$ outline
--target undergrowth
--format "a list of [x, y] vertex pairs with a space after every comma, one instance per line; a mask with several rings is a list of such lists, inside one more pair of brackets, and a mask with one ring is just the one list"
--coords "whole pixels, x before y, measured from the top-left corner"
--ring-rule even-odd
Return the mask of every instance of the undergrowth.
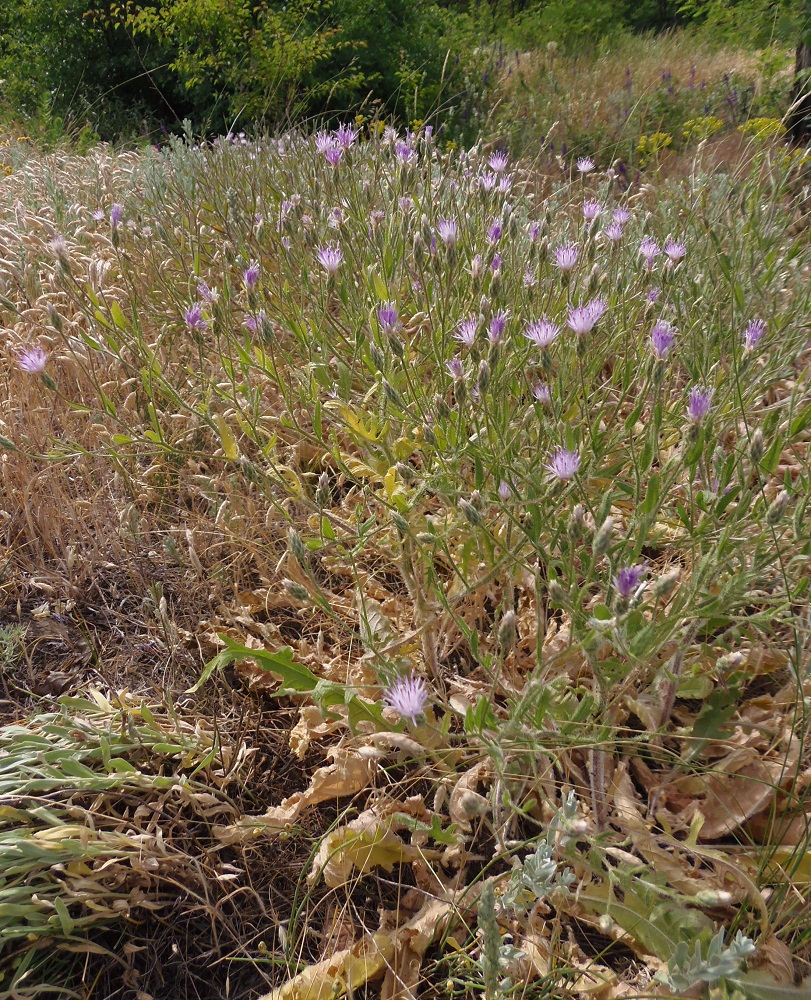
[[[756, 135], [738, 167], [719, 172], [709, 136], [699, 140], [687, 176], [632, 185], [583, 157], [552, 180], [483, 146], [445, 153], [427, 128], [405, 136], [371, 122], [361, 132], [171, 143], [163, 151], [17, 157], [2, 184], [0, 314], [6, 346], [2, 451], [5, 711], [36, 713], [4, 727], [3, 839], [15, 864], [0, 873], [15, 896], [3, 953], [4, 990], [72, 989], [74, 995], [224, 995], [238, 973], [242, 995], [293, 998], [382, 991], [383, 995], [626, 995], [708, 988], [757, 997], [808, 994], [808, 822], [809, 266], [806, 157]], [[199, 918], [206, 923], [151, 964], [140, 952]], [[284, 748], [267, 746], [267, 718], [283, 720]]]

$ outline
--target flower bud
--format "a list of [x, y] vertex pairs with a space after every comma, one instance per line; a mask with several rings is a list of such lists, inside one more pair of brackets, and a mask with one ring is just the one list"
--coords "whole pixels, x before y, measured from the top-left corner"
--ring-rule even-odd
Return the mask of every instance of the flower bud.
[[576, 544], [585, 536], [586, 530], [586, 525], [584, 516], [585, 512], [583, 506], [578, 503], [573, 509], [568, 524], [568, 536], [571, 541]]
[[664, 599], [670, 595], [678, 583], [681, 571], [677, 567], [657, 579], [654, 583], [652, 589], [652, 593], [655, 600]]
[[458, 506], [470, 524], [477, 527], [482, 526], [483, 522], [479, 510], [470, 502], [463, 498], [458, 501]]
[[450, 415], [451, 411], [444, 397], [438, 393], [434, 397], [434, 407], [437, 419], [445, 419]]
[[385, 355], [381, 349], [376, 344], [372, 343], [370, 346], [370, 356], [373, 363], [378, 371], [384, 371], [386, 366]]
[[399, 409], [403, 410], [406, 409], [406, 404], [403, 398], [397, 390], [390, 384], [388, 380], [384, 378], [382, 381], [382, 385], [385, 396], [389, 402]]
[[613, 518], [608, 516], [594, 536], [593, 545], [593, 554], [596, 561], [607, 553], [612, 543], [614, 523]]
[[400, 532], [405, 535], [410, 534], [410, 527], [407, 520], [402, 515], [395, 511], [391, 511], [391, 519]]
[[498, 641], [500, 646], [503, 651], [507, 651], [512, 646], [516, 636], [516, 616], [514, 610], [509, 610], [503, 615], [498, 632]]
[[753, 466], [758, 467], [763, 457], [765, 446], [763, 434], [760, 428], [756, 428], [751, 437], [750, 444], [750, 458]]
[[478, 387], [481, 393], [485, 393], [490, 383], [490, 370], [487, 361], [483, 360], [480, 362], [477, 381]]
[[300, 584], [285, 577], [282, 582], [284, 589], [292, 598], [302, 601], [308, 601], [310, 596], [306, 588]]
[[414, 480], [417, 474], [415, 469], [408, 463], [400, 461], [396, 463], [395, 468], [401, 479], [405, 482], [410, 482]]
[[557, 579], [551, 579], [548, 584], [548, 592], [550, 600], [553, 604], [560, 606], [565, 605], [568, 600], [568, 593]]
[[320, 474], [317, 485], [315, 495], [315, 500], [316, 504], [320, 509], [327, 505], [329, 498], [329, 478], [326, 470]]
[[304, 568], [308, 561], [308, 550], [301, 537], [295, 529], [291, 527], [288, 532], [288, 542], [289, 548], [297, 562]]
[[781, 520], [789, 499], [789, 493], [783, 489], [772, 502], [766, 513], [766, 523], [774, 528]]
[[432, 429], [428, 425], [424, 424], [422, 426], [422, 437], [425, 442], [431, 446], [436, 447], [438, 443], [437, 439]]

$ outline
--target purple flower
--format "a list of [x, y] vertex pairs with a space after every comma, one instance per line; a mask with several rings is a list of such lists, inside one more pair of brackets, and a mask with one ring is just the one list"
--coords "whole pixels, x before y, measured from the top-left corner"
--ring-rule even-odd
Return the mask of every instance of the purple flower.
[[464, 368], [459, 356], [454, 356], [447, 364], [448, 369], [454, 381], [462, 381], [464, 378]]
[[20, 369], [29, 373], [36, 374], [41, 373], [44, 369], [47, 363], [48, 355], [42, 348], [34, 346], [23, 349], [17, 359], [17, 364]]
[[353, 145], [357, 139], [359, 134], [358, 130], [349, 125], [341, 124], [335, 132], [335, 139], [340, 146], [344, 148], [348, 148]]
[[632, 566], [620, 568], [617, 574], [612, 580], [619, 596], [627, 600], [632, 596], [638, 587], [647, 571], [647, 563], [643, 563]]
[[324, 247], [317, 250], [317, 259], [327, 273], [333, 275], [337, 272], [343, 260], [343, 253], [337, 244], [329, 244]]
[[491, 192], [496, 188], [498, 181], [498, 176], [494, 173], [485, 173], [479, 177], [479, 186], [486, 192]]
[[687, 411], [687, 417], [690, 422], [697, 424], [708, 414], [711, 408], [713, 393], [713, 388], [694, 387], [690, 390]]
[[502, 235], [502, 228], [500, 220], [495, 219], [489, 228], [488, 233], [488, 239], [491, 244], [497, 243], [500, 239]]
[[263, 326], [267, 321], [267, 315], [264, 310], [260, 310], [256, 316], [247, 316], [244, 322], [245, 327], [252, 333], [255, 333], [261, 330]]
[[412, 672], [409, 676], [401, 676], [385, 689], [385, 702], [402, 717], [409, 720], [412, 724], [416, 724], [418, 718], [424, 714], [430, 700], [429, 690], [426, 681]]
[[478, 324], [476, 319], [471, 315], [459, 323], [457, 331], [454, 335], [454, 338], [467, 346], [472, 346], [475, 341]]
[[502, 263], [502, 259], [499, 254], [494, 254], [493, 258], [490, 265], [491, 271], [494, 273], [500, 270]]
[[583, 203], [582, 211], [585, 220], [590, 222], [597, 218], [601, 214], [603, 207], [597, 200], [591, 199], [593, 200], [588, 200]]
[[613, 222], [604, 229], [604, 236], [612, 243], [616, 243], [622, 238], [624, 230], [622, 225], [615, 222]]
[[325, 132], [322, 131], [315, 134], [315, 143], [317, 151], [322, 154], [326, 154], [327, 151], [335, 146], [336, 142], [335, 137]]
[[660, 288], [654, 287], [649, 290], [647, 297], [647, 300], [651, 303], [655, 303], [660, 296], [661, 292]]
[[581, 462], [581, 458], [577, 450], [569, 450], [560, 445], [552, 456], [549, 463], [544, 466], [554, 477], [562, 481], [566, 481], [572, 479], [579, 470]]
[[494, 315], [491, 319], [489, 330], [489, 339], [491, 344], [498, 345], [502, 340], [508, 316], [508, 312], [501, 312]]
[[396, 308], [394, 302], [385, 302], [378, 310], [377, 317], [382, 331], [389, 335], [395, 332], [399, 325], [399, 320]]
[[404, 164], [410, 163], [416, 156], [416, 152], [406, 143], [400, 141], [395, 146], [395, 153], [399, 161]]
[[99, 208], [94, 210], [92, 214], [92, 218], [96, 221], [101, 221], [105, 219], [106, 214], [103, 208]]
[[536, 321], [528, 323], [524, 332], [524, 336], [539, 348], [544, 349], [550, 346], [560, 333], [560, 328], [558, 325], [544, 317], [540, 321]]
[[110, 224], [113, 229], [117, 229], [123, 214], [123, 206], [115, 202], [111, 207], [110, 212]]
[[523, 283], [524, 287], [528, 288], [533, 287], [539, 283], [537, 277], [532, 270], [528, 269], [524, 272]]
[[745, 351], [751, 352], [756, 346], [766, 332], [766, 323], [759, 319], [753, 319], [747, 326], [743, 334]]
[[554, 253], [555, 264], [562, 272], [566, 273], [572, 270], [576, 264], [578, 259], [579, 253], [578, 247], [573, 244], [567, 244], [555, 248]]
[[447, 247], [451, 247], [456, 243], [458, 236], [458, 225], [456, 221], [451, 219], [439, 219], [437, 226], [437, 232], [440, 237]]
[[408, 196], [405, 196], [398, 198], [398, 206], [401, 212], [406, 213], [410, 212], [414, 208], [414, 203], [412, 198]]
[[655, 355], [659, 360], [663, 360], [667, 355], [674, 342], [675, 336], [675, 331], [666, 321], [659, 321], [654, 326], [651, 332], [651, 345]]
[[532, 394], [536, 401], [542, 404], [547, 404], [551, 402], [551, 391], [549, 386], [541, 381], [533, 385]]
[[654, 258], [661, 253], [661, 249], [654, 239], [649, 237], [645, 237], [640, 245], [639, 253], [643, 256], [647, 268], [652, 269]]
[[624, 207], [619, 207], [612, 212], [612, 221], [617, 224], [623, 226], [630, 220], [630, 213], [628, 209]]
[[502, 500], [506, 502], [510, 498], [511, 494], [511, 487], [506, 481], [502, 480], [499, 484], [498, 488], [498, 492], [499, 496]]
[[541, 224], [537, 221], [533, 221], [529, 226], [529, 238], [531, 244], [536, 244], [541, 228]]
[[251, 261], [248, 268], [243, 272], [243, 281], [245, 286], [248, 291], [252, 291], [255, 287], [258, 281], [259, 275], [259, 263], [256, 261]]
[[504, 151], [496, 151], [489, 156], [488, 163], [492, 171], [493, 171], [497, 174], [503, 173], [508, 164], [508, 154]]
[[512, 185], [512, 180], [507, 174], [501, 176], [497, 185], [499, 193], [506, 194], [510, 192]]
[[201, 330], [206, 329], [208, 325], [203, 316], [202, 307], [202, 303], [195, 303], [185, 310], [185, 320], [186, 324], [190, 330]]
[[328, 164], [333, 167], [338, 165], [342, 159], [345, 151], [343, 147], [337, 146], [333, 146], [325, 150], [324, 156]]
[[686, 254], [686, 245], [670, 238], [665, 242], [663, 250], [673, 264], [675, 264], [682, 260]]
[[197, 291], [202, 300], [209, 303], [214, 303], [218, 300], [219, 296], [218, 292], [214, 289], [210, 288], [205, 281], [199, 280], [197, 286]]
[[582, 157], [577, 160], [576, 166], [578, 171], [582, 174], [586, 174], [594, 170], [595, 166], [594, 160], [590, 157]]
[[567, 324], [571, 330], [581, 336], [590, 332], [600, 320], [607, 310], [607, 306], [603, 298], [597, 298], [582, 306], [571, 309], [568, 317]]

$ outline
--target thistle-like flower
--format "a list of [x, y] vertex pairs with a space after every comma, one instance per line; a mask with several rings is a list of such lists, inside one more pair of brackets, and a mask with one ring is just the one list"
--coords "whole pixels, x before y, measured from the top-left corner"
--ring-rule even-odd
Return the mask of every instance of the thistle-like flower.
[[672, 264], [678, 263], [686, 256], [686, 248], [685, 244], [669, 238], [664, 245], [664, 252], [667, 256]]
[[480, 176], [478, 180], [480, 187], [487, 193], [492, 192], [496, 187], [498, 183], [498, 176], [494, 173], [485, 173]]
[[577, 170], [584, 175], [594, 170], [595, 166], [595, 161], [590, 157], [581, 157], [576, 161]]
[[753, 319], [747, 326], [743, 335], [745, 352], [752, 352], [758, 343], [766, 332], [766, 326], [765, 322], [759, 319]]
[[396, 307], [393, 302], [385, 302], [378, 310], [377, 315], [381, 330], [385, 333], [389, 335], [395, 332], [399, 326], [399, 319]]
[[198, 302], [185, 310], [185, 320], [187, 327], [191, 330], [205, 330], [208, 324], [203, 316], [202, 304]]
[[338, 165], [343, 158], [345, 151], [344, 147], [340, 146], [332, 146], [324, 151], [324, 156], [328, 164], [333, 167]]
[[562, 481], [566, 481], [571, 479], [575, 476], [579, 469], [581, 464], [581, 456], [577, 450], [569, 450], [562, 446], [559, 446], [549, 460], [551, 461], [544, 466], [554, 477]]
[[624, 230], [622, 225], [613, 221], [603, 231], [606, 238], [612, 243], [616, 243], [620, 241], [623, 235]]
[[260, 270], [258, 261], [251, 261], [248, 268], [243, 272], [243, 280], [245, 287], [248, 291], [252, 291], [255, 287], [258, 281]]
[[591, 332], [607, 310], [607, 306], [603, 298], [597, 298], [582, 306], [571, 309], [566, 323], [572, 331], [581, 336]]
[[498, 242], [502, 235], [502, 228], [500, 220], [495, 219], [488, 230], [488, 241], [492, 245]]
[[459, 382], [464, 381], [464, 369], [462, 361], [458, 356], [454, 356], [447, 364], [448, 370], [454, 381]]
[[359, 135], [359, 130], [349, 125], [341, 124], [335, 132], [335, 140], [342, 148], [348, 148], [354, 144]]
[[460, 322], [454, 335], [454, 339], [469, 347], [473, 345], [475, 341], [478, 325], [476, 318], [471, 315]]
[[492, 171], [497, 174], [503, 173], [506, 169], [509, 159], [508, 154], [504, 151], [496, 151], [489, 156], [488, 163]]
[[503, 338], [505, 328], [508, 317], [508, 312], [501, 312], [492, 316], [489, 328], [489, 339], [491, 344], [498, 345]]
[[612, 211], [612, 221], [617, 224], [623, 226], [630, 220], [630, 213], [628, 209], [622, 206]]
[[601, 214], [603, 207], [600, 202], [594, 199], [584, 201], [582, 208], [583, 216], [586, 221], [590, 222], [597, 218]]
[[647, 563], [643, 563], [632, 566], [620, 568], [617, 574], [613, 579], [614, 586], [619, 596], [627, 600], [635, 593], [647, 571]]
[[694, 387], [690, 390], [687, 411], [687, 418], [691, 423], [698, 424], [710, 412], [714, 389], [701, 387]]
[[335, 244], [329, 244], [324, 247], [317, 250], [317, 259], [327, 273], [331, 275], [336, 274], [344, 258], [341, 249]]
[[404, 142], [401, 141], [396, 143], [395, 148], [395, 154], [397, 158], [401, 163], [406, 164], [410, 163], [415, 159], [417, 154], [413, 148]]
[[123, 206], [115, 202], [111, 207], [110, 212], [110, 223], [113, 230], [117, 229], [123, 214]]
[[560, 327], [553, 322], [543, 317], [541, 320], [528, 323], [524, 332], [524, 336], [539, 348], [544, 349], [548, 348], [560, 334]]
[[649, 237], [645, 237], [640, 245], [639, 251], [640, 255], [644, 258], [646, 267], [651, 270], [653, 263], [656, 257], [661, 253], [661, 249], [656, 241]]
[[660, 321], [655, 324], [651, 332], [651, 344], [653, 352], [658, 359], [662, 360], [666, 357], [674, 342], [675, 336], [675, 331], [669, 324], [664, 321]]
[[415, 725], [420, 717], [423, 716], [430, 701], [430, 694], [426, 681], [412, 672], [409, 676], [401, 676], [386, 688], [384, 697], [387, 704], [401, 716]]
[[576, 264], [579, 256], [579, 251], [577, 246], [573, 244], [565, 244], [556, 248], [553, 252], [555, 266], [564, 273], [571, 271]]
[[32, 374], [38, 374], [44, 371], [48, 358], [48, 354], [41, 348], [37, 346], [23, 348], [17, 359], [17, 365], [22, 370]]
[[510, 485], [504, 479], [499, 483], [498, 490], [498, 494], [502, 501], [506, 501], [510, 499], [512, 492]]
[[533, 386], [532, 393], [534, 399], [538, 402], [545, 405], [551, 403], [551, 391], [549, 386], [542, 382], [538, 382]]
[[437, 233], [447, 247], [451, 247], [456, 243], [458, 236], [458, 225], [456, 221], [452, 219], [439, 219], [437, 226]]

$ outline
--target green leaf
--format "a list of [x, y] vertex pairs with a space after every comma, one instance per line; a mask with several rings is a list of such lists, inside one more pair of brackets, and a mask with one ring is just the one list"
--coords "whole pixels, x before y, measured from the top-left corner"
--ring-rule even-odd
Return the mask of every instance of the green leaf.
[[251, 649], [232, 640], [223, 634], [218, 637], [226, 644], [226, 648], [206, 664], [198, 681], [186, 693], [193, 693], [199, 690], [215, 671], [219, 672], [233, 662], [239, 662], [252, 659], [263, 669], [278, 674], [282, 679], [282, 687], [275, 692], [273, 696], [280, 696], [291, 692], [300, 693], [314, 690], [320, 680], [306, 666], [293, 660], [293, 653], [291, 648], [287, 646], [275, 651]]
[[806, 978], [799, 985], [777, 983], [766, 971], [751, 971], [740, 976], [730, 977], [727, 981], [742, 991], [745, 995], [753, 1000], [811, 1000], [811, 978]]

